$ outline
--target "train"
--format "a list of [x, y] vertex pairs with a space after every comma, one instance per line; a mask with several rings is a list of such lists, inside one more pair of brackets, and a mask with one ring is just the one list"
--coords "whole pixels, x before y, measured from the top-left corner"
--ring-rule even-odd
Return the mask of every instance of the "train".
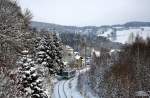
[[76, 70], [64, 70], [59, 73], [57, 73], [57, 76], [62, 79], [69, 79], [75, 77], [76, 74]]

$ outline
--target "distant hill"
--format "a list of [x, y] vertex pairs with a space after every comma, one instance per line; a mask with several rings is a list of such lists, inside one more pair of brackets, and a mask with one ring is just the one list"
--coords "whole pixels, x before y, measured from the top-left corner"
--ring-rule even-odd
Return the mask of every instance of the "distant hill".
[[111, 25], [113, 26], [111, 27], [150, 27], [150, 22], [142, 22], [134, 21], [132, 22], [128, 22], [124, 24]]
[[88, 34], [94, 34], [94, 35], [98, 33], [103, 31], [107, 31], [107, 29], [111, 29], [109, 28], [116, 29], [118, 27], [124, 28], [125, 29], [131, 27], [150, 27], [150, 22], [138, 22], [136, 21], [132, 22], [128, 22], [124, 24], [111, 25], [110, 27], [109, 25], [101, 26], [97, 27], [99, 26], [86, 26], [82, 27], [70, 26], [66, 26], [55, 24], [50, 23], [46, 23], [33, 21], [31, 23], [31, 27], [34, 28], [36, 28], [38, 30], [43, 30], [43, 29], [51, 32], [56, 31], [54, 32], [63, 33], [73, 33]]
[[127, 27], [150, 27], [150, 22], [127, 22], [129, 23], [125, 23], [124, 26]]
[[36, 28], [38, 30], [44, 30], [53, 32], [55, 29], [55, 31], [63, 33], [66, 32], [72, 33], [75, 32], [76, 29], [78, 29], [78, 27], [72, 26], [65, 26], [56, 24], [48, 23], [40, 22], [32, 21], [31, 23], [31, 27], [34, 28]]

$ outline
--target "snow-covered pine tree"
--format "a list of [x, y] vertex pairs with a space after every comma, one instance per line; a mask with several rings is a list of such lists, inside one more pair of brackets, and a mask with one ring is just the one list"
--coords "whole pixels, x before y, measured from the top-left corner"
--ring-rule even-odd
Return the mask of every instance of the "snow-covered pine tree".
[[40, 77], [37, 73], [34, 62], [31, 56], [29, 55], [23, 55], [25, 56], [21, 57], [20, 61], [18, 62], [20, 66], [19, 71], [19, 82], [18, 80], [19, 87], [18, 87], [19, 89], [22, 93], [24, 95], [28, 98], [28, 97], [31, 98], [48, 98], [46, 94], [45, 94], [43, 89], [42, 88], [42, 81]]
[[58, 40], [56, 35], [50, 36], [52, 35], [48, 35], [44, 36], [40, 38], [37, 39], [37, 43], [35, 51], [36, 55], [37, 64], [41, 66], [41, 65], [47, 67], [50, 73], [50, 74], [54, 74], [62, 69], [63, 64], [62, 61], [62, 52], [61, 52], [62, 50], [61, 45], [59, 40]]
[[[36, 41], [35, 53], [36, 55], [35, 56], [37, 65], [38, 63], [38, 68], [41, 68], [39, 69], [40, 75], [41, 73], [44, 77], [45, 75], [45, 73], [43, 69], [44, 67], [48, 67], [49, 65], [49, 64], [53, 63], [53, 60], [50, 55], [52, 53], [51, 49], [52, 43], [53, 45], [51, 38], [48, 38], [48, 36], [44, 36], [42, 37], [38, 37]], [[53, 64], [49, 70], [51, 70], [51, 73], [54, 73], [53, 66], [54, 68]]]
[[56, 34], [57, 33], [53, 33], [53, 39], [54, 47], [53, 47], [55, 50], [55, 61], [58, 66], [57, 67], [58, 72], [59, 71], [63, 70], [64, 67], [62, 59], [63, 53], [62, 44], [60, 40]]

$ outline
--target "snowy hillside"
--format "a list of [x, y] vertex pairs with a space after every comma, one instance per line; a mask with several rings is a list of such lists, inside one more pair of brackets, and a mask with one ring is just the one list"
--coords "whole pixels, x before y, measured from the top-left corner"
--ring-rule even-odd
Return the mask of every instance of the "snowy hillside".
[[150, 27], [137, 27], [123, 28], [116, 27], [114, 28], [110, 28], [106, 30], [106, 31], [101, 33], [97, 33], [97, 36], [102, 36], [107, 38], [114, 42], [124, 43], [122, 44], [128, 43], [129, 37], [131, 34], [132, 32], [134, 36], [134, 37], [138, 35], [139, 35], [145, 39], [145, 38], [150, 37]]
[[[72, 33], [87, 34], [87, 35], [91, 34], [90, 35], [94, 34], [92, 35], [98, 34], [96, 35], [102, 34], [108, 30], [110, 31], [108, 33], [112, 31], [113, 30], [117, 29], [118, 30], [128, 29], [130, 27], [150, 27], [150, 22], [128, 22], [124, 24], [113, 25], [109, 25], [95, 26], [85, 26], [81, 27], [75, 26], [67, 26], [55, 24], [50, 23], [46, 23], [40, 22], [32, 21], [30, 25], [31, 27], [35, 29], [35, 28], [39, 31], [44, 29], [45, 30], [52, 32], [55, 30], [56, 32], [61, 33], [67, 33], [65, 32]], [[104, 35], [106, 34], [107, 35], [106, 33]]]

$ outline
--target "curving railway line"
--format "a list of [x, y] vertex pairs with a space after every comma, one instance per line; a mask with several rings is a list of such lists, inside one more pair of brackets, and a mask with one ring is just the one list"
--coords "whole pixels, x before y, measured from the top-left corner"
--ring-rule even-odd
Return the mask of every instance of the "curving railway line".
[[[67, 89], [70, 88], [69, 85], [71, 85], [71, 83], [73, 80], [73, 78], [69, 80], [65, 80], [58, 82], [57, 87], [57, 96], [55, 95], [56, 98], [69, 98], [71, 97], [67, 95], [67, 91], [72, 89]], [[68, 87], [66, 88], [67, 85]]]
[[65, 89], [65, 85], [67, 82], [66, 80], [63, 84], [63, 90], [65, 97], [66, 98], [67, 98], [67, 95]]
[[58, 84], [58, 98], [68, 98], [65, 90], [65, 83], [66, 85], [67, 81], [60, 81]]
[[60, 89], [60, 82], [58, 85], [58, 94], [59, 98], [61, 98], [60, 91], [59, 87]]
[[[57, 82], [54, 87], [54, 93], [52, 98], [84, 98], [84, 96], [78, 91], [76, 87], [77, 85], [78, 73], [75, 77], [71, 78], [68, 80], [63, 79], [63, 80]], [[84, 69], [83, 72], [86, 72], [84, 70], [86, 69]]]

